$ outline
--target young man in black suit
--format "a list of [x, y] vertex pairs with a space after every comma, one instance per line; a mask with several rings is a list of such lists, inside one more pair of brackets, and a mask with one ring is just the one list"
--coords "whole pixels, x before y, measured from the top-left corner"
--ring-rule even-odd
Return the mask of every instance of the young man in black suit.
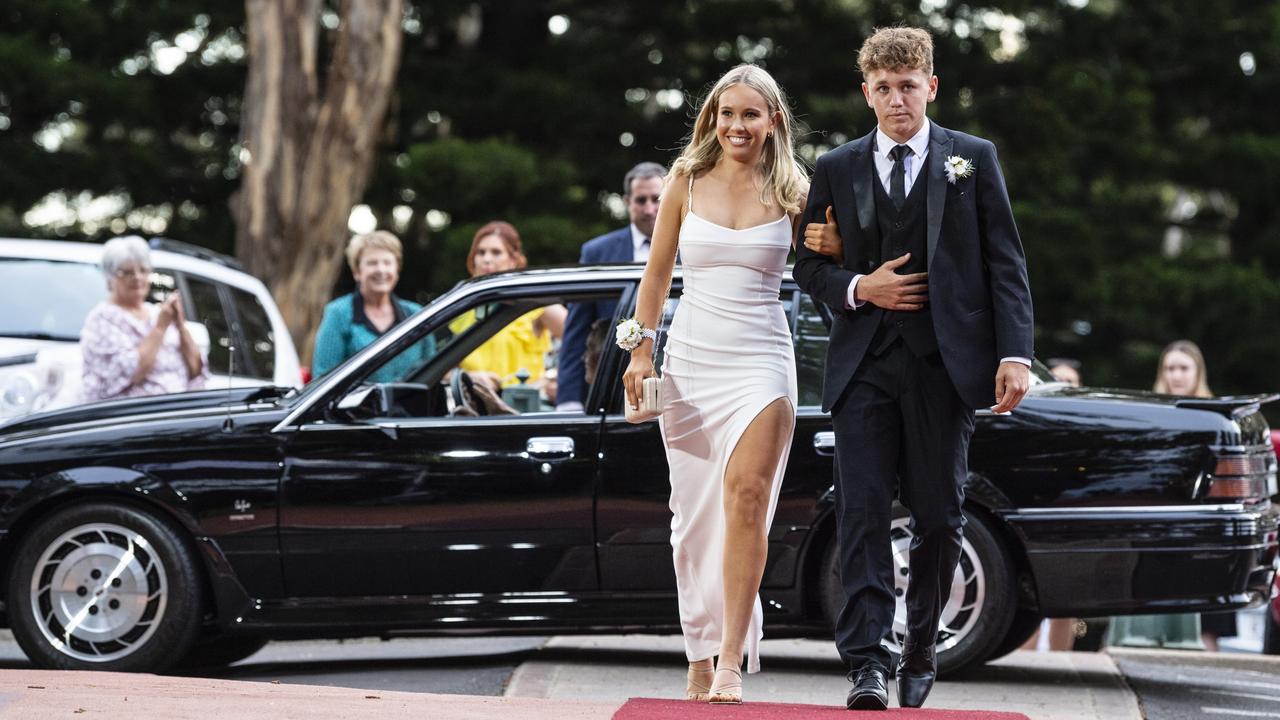
[[[823, 155], [817, 162], [806, 209], [806, 245], [799, 248], [793, 276], [804, 290], [834, 310], [826, 364], [823, 409], [832, 412], [836, 439], [835, 477], [840, 574], [847, 601], [836, 622], [836, 642], [854, 685], [846, 700], [849, 709], [884, 709], [887, 705], [886, 671], [891, 656], [881, 643], [892, 630], [895, 601], [890, 536], [894, 491], [911, 516], [910, 580], [906, 596], [907, 631], [896, 675], [899, 705], [922, 706], [936, 675], [935, 638], [961, 549], [967, 453], [977, 408], [1011, 412], [1028, 389], [1032, 347], [1032, 307], [1024, 256], [993, 143], [930, 123], [924, 112], [937, 93], [931, 36], [924, 29], [896, 27], [878, 30], [864, 43], [858, 58], [863, 93], [879, 124], [873, 132]], [[824, 222], [838, 226], [843, 245], [843, 262], [818, 253]]]
[[[630, 225], [591, 239], [582, 245], [580, 264], [644, 262], [648, 259], [649, 240], [653, 233], [666, 172], [664, 166], [651, 162], [641, 162], [624, 175], [624, 199], [630, 220]], [[584, 353], [592, 324], [603, 317], [612, 320], [616, 309], [616, 301], [596, 301], [571, 304], [559, 355], [557, 403], [557, 411], [581, 411], [586, 397]]]

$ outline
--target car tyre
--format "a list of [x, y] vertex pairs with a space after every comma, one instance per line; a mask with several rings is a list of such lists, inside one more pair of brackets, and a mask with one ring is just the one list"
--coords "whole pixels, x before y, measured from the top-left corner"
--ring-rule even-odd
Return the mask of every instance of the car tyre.
[[[943, 621], [955, 626], [940, 634], [938, 645], [938, 675], [954, 673], [970, 665], [986, 661], [1009, 635], [1015, 616], [1015, 587], [1011, 557], [991, 527], [991, 522], [978, 513], [965, 511], [966, 523], [960, 563]], [[834, 534], [824, 554], [819, 579], [819, 589], [824, 615], [832, 627], [844, 603], [844, 597], [836, 563], [837, 538]], [[895, 568], [905, 566], [905, 550], [910, 538], [906, 509], [896, 505], [891, 531], [895, 554]], [[905, 613], [905, 597], [899, 592], [892, 635], [888, 644], [894, 664], [901, 646]], [[905, 575], [897, 578], [899, 589], [905, 586]]]
[[1267, 605], [1265, 614], [1262, 653], [1269, 655], [1280, 655], [1280, 623], [1277, 622], [1274, 609]]
[[1015, 611], [1009, 630], [1005, 637], [986, 660], [991, 661], [1005, 656], [1017, 650], [1034, 635], [1041, 625], [1043, 618], [1039, 613], [1020, 608]]
[[14, 637], [35, 666], [53, 669], [160, 672], [187, 654], [198, 634], [203, 610], [200, 571], [193, 553], [171, 525], [148, 513], [128, 505], [96, 502], [64, 508], [43, 519], [21, 542], [7, 583], [9, 616]]

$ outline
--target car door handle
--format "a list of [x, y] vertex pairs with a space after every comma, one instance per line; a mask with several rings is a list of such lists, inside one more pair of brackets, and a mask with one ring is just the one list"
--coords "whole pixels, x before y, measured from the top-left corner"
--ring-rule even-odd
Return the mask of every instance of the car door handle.
[[558, 436], [534, 437], [528, 440], [526, 446], [526, 453], [533, 458], [542, 459], [571, 458], [575, 450], [574, 440], [570, 437]]
[[835, 443], [834, 432], [829, 431], [815, 433], [813, 440], [813, 446], [817, 454], [821, 455], [830, 456], [834, 455], [834, 449]]

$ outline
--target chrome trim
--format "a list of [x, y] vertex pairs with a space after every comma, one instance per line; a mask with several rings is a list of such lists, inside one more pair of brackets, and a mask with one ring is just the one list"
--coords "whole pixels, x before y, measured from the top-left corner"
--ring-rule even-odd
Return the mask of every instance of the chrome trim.
[[573, 438], [565, 436], [549, 436], [547, 437], [533, 437], [528, 439], [526, 445], [526, 453], [530, 456], [536, 458], [567, 457], [572, 457], [575, 450], [575, 444]]
[[1239, 445], [1225, 446], [1227, 445], [1209, 445], [1208, 448], [1214, 452], [1223, 452], [1239, 454], [1253, 454], [1260, 453], [1270, 455], [1274, 452], [1273, 448], [1268, 444], [1258, 444], [1245, 446]]
[[336, 424], [313, 423], [296, 427], [297, 432], [338, 431], [382, 430], [382, 428], [374, 424]]
[[1145, 506], [1095, 506], [1071, 508], [1022, 508], [1005, 511], [1003, 515], [1040, 515], [1089, 514], [1142, 514], [1209, 513], [1223, 514], [1245, 512], [1245, 506], [1239, 502], [1213, 505], [1201, 504], [1191, 505]]
[[821, 431], [814, 434], [813, 441], [813, 448], [818, 455], [830, 456], [834, 455], [835, 443], [834, 431]]
[[493, 416], [486, 418], [469, 417], [462, 419], [448, 417], [385, 421], [373, 421], [366, 423], [338, 423], [316, 422], [299, 426], [293, 429], [300, 432], [367, 430], [385, 430], [389, 429], [402, 430], [430, 429], [441, 427], [456, 427], [462, 424], [469, 424], [478, 427], [486, 427], [490, 425], [500, 425], [504, 427], [535, 426], [554, 421], [557, 427], [572, 426], [591, 426], [599, 424], [599, 418], [593, 416], [568, 418], [561, 416], [548, 414], [533, 417], [519, 416]]
[[[1110, 554], [1119, 552], [1149, 554], [1154, 553], [1177, 553], [1202, 552], [1207, 549], [1205, 545], [1181, 545], [1172, 547], [1165, 546], [1159, 547], [1133, 547], [1120, 549], [1113, 547], [1098, 547], [1084, 548], [1074, 547], [1030, 548], [1026, 550], [1028, 555], [1041, 555], [1068, 554], [1072, 555], [1087, 554]], [[1265, 543], [1253, 543], [1241, 545], [1213, 545], [1209, 548], [1224, 548], [1233, 552], [1240, 551], [1254, 551], [1265, 550], [1269, 545]]]

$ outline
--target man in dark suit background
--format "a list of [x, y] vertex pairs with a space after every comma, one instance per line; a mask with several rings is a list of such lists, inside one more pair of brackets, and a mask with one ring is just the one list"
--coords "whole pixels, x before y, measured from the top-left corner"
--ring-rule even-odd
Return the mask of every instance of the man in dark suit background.
[[[924, 29], [896, 27], [878, 30], [864, 43], [858, 58], [864, 96], [879, 122], [875, 131], [823, 155], [817, 162], [805, 213], [807, 242], [799, 249], [793, 275], [801, 287], [834, 311], [825, 372], [823, 409], [832, 412], [836, 441], [835, 485], [840, 577], [847, 601], [836, 622], [836, 644], [854, 683], [846, 701], [849, 709], [886, 709], [886, 672], [890, 657], [882, 642], [892, 630], [895, 600], [890, 535], [894, 490], [911, 515], [910, 579], [906, 595], [907, 630], [897, 671], [897, 693], [900, 706], [922, 706], [936, 675], [935, 646], [940, 616], [949, 594], [962, 543], [964, 485], [975, 408], [1012, 411], [1028, 389], [1032, 346], [1032, 306], [1023, 253], [994, 146], [988, 141], [930, 123], [924, 109], [936, 97], [932, 39]], [[825, 225], [838, 225], [843, 245], [843, 263], [816, 251]]]
[[[643, 262], [648, 260], [649, 244], [656, 221], [660, 196], [667, 171], [663, 166], [652, 162], [642, 162], [629, 170], [624, 177], [624, 199], [630, 220], [630, 225], [591, 239], [582, 245], [580, 264]], [[613, 319], [617, 302], [604, 300], [571, 304], [558, 357], [557, 383], [557, 411], [569, 412], [582, 410], [586, 392], [584, 353], [592, 325], [598, 319]]]

